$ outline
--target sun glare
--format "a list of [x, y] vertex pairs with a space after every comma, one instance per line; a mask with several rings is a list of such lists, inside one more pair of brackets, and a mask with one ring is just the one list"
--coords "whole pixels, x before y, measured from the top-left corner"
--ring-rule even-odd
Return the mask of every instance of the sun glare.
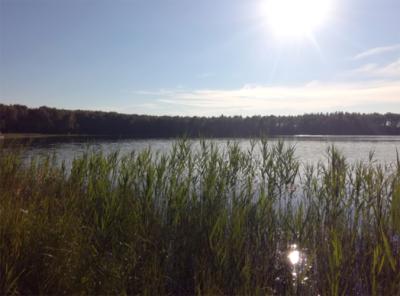
[[266, 0], [264, 10], [267, 20], [269, 26], [278, 37], [291, 37], [295, 38], [302, 37], [306, 37], [310, 35], [324, 23], [328, 17], [331, 9], [331, 0]]

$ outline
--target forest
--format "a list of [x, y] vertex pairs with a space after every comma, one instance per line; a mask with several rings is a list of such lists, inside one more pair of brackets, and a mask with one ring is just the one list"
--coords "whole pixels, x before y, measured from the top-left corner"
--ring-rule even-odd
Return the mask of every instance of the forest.
[[76, 110], [66, 110], [46, 107], [32, 108], [21, 105], [8, 105], [0, 104], [0, 133], [31, 133], [54, 134], [95, 135], [140, 138], [205, 137], [249, 137], [285, 135], [400, 135], [400, 114], [389, 113], [385, 114], [374, 113], [370, 114], [336, 112], [330, 113], [307, 114], [292, 116], [273, 116], [275, 115], [246, 117], [238, 116], [201, 117], [169, 116], [132, 115], [111, 112]]

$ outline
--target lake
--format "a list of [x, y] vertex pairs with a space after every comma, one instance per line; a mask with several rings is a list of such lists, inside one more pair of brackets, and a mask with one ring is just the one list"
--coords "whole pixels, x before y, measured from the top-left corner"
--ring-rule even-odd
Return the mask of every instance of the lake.
[[[296, 155], [302, 164], [313, 164], [326, 159], [326, 151], [329, 146], [334, 145], [346, 156], [348, 162], [352, 163], [359, 160], [368, 160], [370, 152], [374, 152], [374, 158], [377, 162], [384, 163], [392, 163], [396, 162], [396, 149], [400, 151], [400, 136], [293, 136], [289, 137], [279, 137], [270, 139], [271, 144], [275, 143], [280, 140], [284, 140], [287, 145], [295, 145], [296, 149]], [[44, 138], [32, 139], [25, 155], [31, 156], [49, 153], [55, 153], [59, 158], [69, 163], [76, 157], [88, 149], [101, 149], [107, 153], [118, 150], [124, 155], [133, 151], [140, 151], [149, 147], [154, 151], [165, 153], [171, 149], [176, 140], [172, 139], [119, 139], [92, 137], [53, 137], [51, 138]], [[215, 143], [220, 149], [224, 149], [228, 141], [232, 142], [236, 141], [242, 149], [246, 149], [250, 148], [250, 139], [210, 139], [206, 141]], [[199, 146], [199, 140], [189, 140], [192, 142], [194, 149]]]

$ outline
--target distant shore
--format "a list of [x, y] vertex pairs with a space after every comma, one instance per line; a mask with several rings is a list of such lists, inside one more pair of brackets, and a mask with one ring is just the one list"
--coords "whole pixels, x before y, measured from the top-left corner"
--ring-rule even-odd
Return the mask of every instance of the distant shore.
[[3, 133], [5, 134], [0, 134], [0, 140], [3, 139], [12, 139], [41, 138], [61, 137], [90, 137], [91, 135], [70, 134], [50, 134], [32, 133]]
[[[0, 140], [15, 140], [24, 139], [59, 138], [104, 138], [145, 139], [175, 139], [178, 137], [142, 137], [144, 138], [127, 135], [109, 135], [79, 134], [55, 134], [33, 133], [0, 133]], [[363, 135], [359, 134], [349, 135], [323, 134], [319, 135], [307, 134], [296, 134], [292, 135], [274, 135], [267, 137], [271, 139], [276, 138], [298, 138], [302, 139], [309, 138], [310, 140], [314, 139], [327, 138], [325, 139], [334, 138], [340, 138], [369, 137], [399, 137], [399, 135], [387, 135], [383, 134], [373, 135]], [[231, 139], [233, 138], [238, 139], [261, 138], [263, 137], [209, 137], [207, 138], [220, 139]], [[188, 139], [203, 139], [205, 138], [199, 137], [188, 137]]]
[[24, 138], [41, 137], [54, 137], [61, 134], [100, 136], [143, 139], [153, 138], [178, 138], [182, 137], [189, 138], [252, 138], [266, 136], [270, 137], [282, 135], [385, 135], [400, 135], [400, 114], [390, 113], [383, 114], [373, 113], [369, 114], [336, 112], [332, 113], [316, 113], [288, 116], [263, 115], [255, 116], [226, 116], [210, 117], [188, 116], [161, 116], [78, 110], [66, 110], [46, 107], [30, 108], [20, 105], [6, 105], [0, 104], [1, 131], [6, 133], [27, 134]]

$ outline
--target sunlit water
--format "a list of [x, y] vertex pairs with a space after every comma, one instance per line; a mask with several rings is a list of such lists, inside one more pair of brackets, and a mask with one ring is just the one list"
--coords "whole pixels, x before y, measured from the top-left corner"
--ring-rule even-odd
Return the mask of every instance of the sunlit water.
[[[296, 156], [302, 164], [315, 164], [319, 161], [325, 161], [327, 156], [326, 150], [329, 146], [334, 145], [345, 155], [348, 162], [352, 163], [359, 160], [368, 160], [370, 152], [374, 152], [374, 158], [376, 162], [385, 163], [396, 163], [396, 149], [400, 151], [400, 136], [293, 136], [295, 137], [275, 138], [270, 139], [271, 144], [276, 143], [279, 139], [283, 140], [289, 145], [294, 145], [296, 148]], [[101, 149], [107, 153], [117, 150], [123, 155], [134, 151], [138, 152], [149, 147], [155, 152], [164, 153], [169, 152], [176, 141], [172, 139], [149, 139], [145, 140], [127, 139], [91, 138], [45, 138], [41, 139], [36, 139], [32, 141], [27, 151], [27, 155], [36, 155], [48, 153], [55, 153], [59, 158], [69, 163], [76, 157], [88, 149]], [[246, 139], [211, 139], [206, 141], [215, 143], [222, 150], [225, 148], [228, 141], [232, 142], [234, 141], [238, 142], [241, 148], [246, 150], [250, 148], [250, 140]], [[200, 140], [191, 140], [194, 149], [199, 147]], [[259, 150], [255, 149], [256, 154]]]
[[307, 278], [307, 273], [310, 269], [311, 267], [308, 263], [308, 259], [306, 254], [297, 244], [293, 244], [291, 245], [290, 245], [287, 257], [291, 267], [293, 280], [294, 285], [303, 284], [307, 284], [308, 276]]

